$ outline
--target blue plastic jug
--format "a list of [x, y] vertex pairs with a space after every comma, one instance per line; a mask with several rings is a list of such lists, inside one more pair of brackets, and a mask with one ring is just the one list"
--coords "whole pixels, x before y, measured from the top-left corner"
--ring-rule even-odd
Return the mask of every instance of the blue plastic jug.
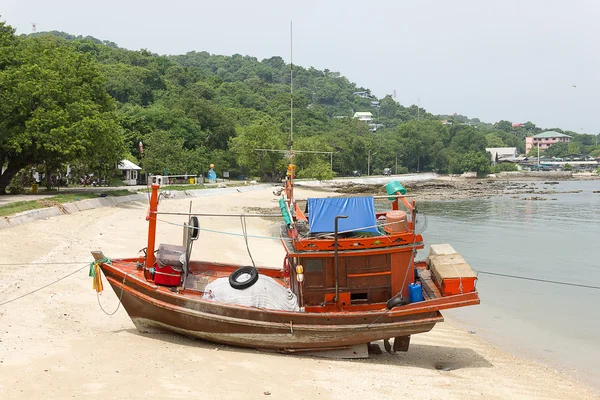
[[409, 296], [411, 303], [423, 301], [424, 299], [423, 297], [421, 284], [417, 283], [412, 283], [408, 285], [409, 291]]

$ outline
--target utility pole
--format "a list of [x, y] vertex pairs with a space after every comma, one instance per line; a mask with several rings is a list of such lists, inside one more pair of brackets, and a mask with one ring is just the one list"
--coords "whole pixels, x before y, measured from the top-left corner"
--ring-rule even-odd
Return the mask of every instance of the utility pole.
[[398, 155], [396, 154], [395, 170], [395, 173], [397, 176], [398, 172]]
[[370, 176], [370, 164], [371, 150], [368, 150], [368, 176]]

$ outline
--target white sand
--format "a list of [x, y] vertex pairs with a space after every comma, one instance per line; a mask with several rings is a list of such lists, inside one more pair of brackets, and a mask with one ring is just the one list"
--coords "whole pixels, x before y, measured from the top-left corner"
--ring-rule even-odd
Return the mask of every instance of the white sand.
[[[392, 355], [385, 353], [366, 360], [344, 361], [264, 353], [192, 340], [176, 335], [140, 335], [122, 308], [112, 318], [100, 311], [87, 269], [36, 293], [0, 307], [0, 399], [53, 399], [74, 398], [97, 399], [199, 399], [246, 399], [261, 398], [294, 399], [330, 398], [334, 399], [463, 398], [508, 399], [525, 398], [554, 399], [594, 398], [594, 394], [583, 386], [550, 368], [500, 352], [478, 338], [447, 322], [440, 324], [430, 333], [413, 336], [409, 352]], [[43, 265], [0, 266], [0, 303], [30, 291], [80, 268], [83, 264], [43, 264], [54, 262], [89, 262], [91, 250], [101, 249], [109, 257], [133, 256], [146, 245], [146, 204], [134, 203], [112, 208], [103, 208], [36, 222], [0, 231], [0, 263], [39, 263]], [[203, 232], [195, 245], [194, 258], [248, 264], [249, 258], [242, 238]], [[271, 190], [259, 191], [193, 199], [194, 211], [219, 212], [239, 212], [242, 207], [277, 207]], [[285, 254], [277, 240], [250, 239], [250, 247], [257, 264], [279, 267]], [[239, 219], [201, 218], [202, 228], [241, 232]], [[161, 223], [157, 242], [180, 243], [182, 235], [180, 227]], [[268, 235], [272, 223], [261, 218], [248, 218], [250, 234]], [[99, 300], [108, 311], [114, 311], [118, 298], [107, 285]], [[160, 211], [186, 211], [190, 200], [164, 200]], [[179, 224], [185, 217], [162, 217]], [[299, 190], [298, 197], [306, 197], [308, 192]]]

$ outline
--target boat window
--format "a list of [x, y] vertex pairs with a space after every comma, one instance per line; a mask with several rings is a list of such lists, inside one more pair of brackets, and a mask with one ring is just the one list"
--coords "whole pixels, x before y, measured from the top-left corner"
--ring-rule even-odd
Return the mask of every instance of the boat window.
[[350, 299], [351, 297], [351, 303], [363, 302], [367, 302], [368, 300], [368, 293], [351, 293]]

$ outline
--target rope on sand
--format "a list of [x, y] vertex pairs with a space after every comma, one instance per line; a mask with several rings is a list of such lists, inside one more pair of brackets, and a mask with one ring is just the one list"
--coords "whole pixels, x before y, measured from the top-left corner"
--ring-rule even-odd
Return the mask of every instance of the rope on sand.
[[8, 304], [25, 297], [37, 292], [48, 287], [77, 273], [83, 270], [89, 266], [89, 263], [86, 262], [84, 266], [58, 279], [52, 282], [34, 290], [17, 297], [7, 301], [0, 303], [0, 307], [1, 306]]

